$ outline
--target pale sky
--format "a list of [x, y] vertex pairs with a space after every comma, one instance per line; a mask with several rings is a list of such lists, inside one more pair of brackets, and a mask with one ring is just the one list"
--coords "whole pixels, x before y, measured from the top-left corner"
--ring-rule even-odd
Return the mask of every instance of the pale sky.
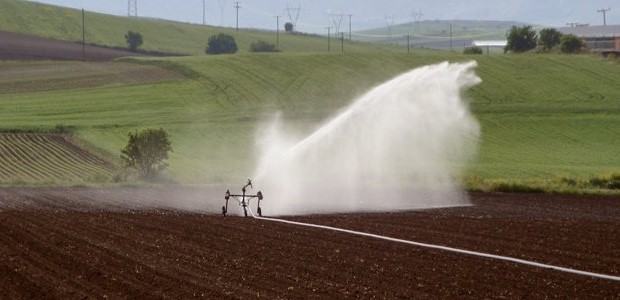
[[[384, 0], [240, 0], [239, 19], [239, 26], [246, 28], [276, 29], [276, 15], [281, 15], [281, 26], [290, 19], [285, 7], [290, 7], [294, 19], [297, 8], [301, 7], [297, 23], [297, 30], [302, 32], [323, 33], [326, 26], [334, 26], [334, 21], [338, 22], [339, 15], [344, 15], [341, 22], [342, 31], [348, 31], [349, 15], [352, 15], [352, 31], [386, 26], [386, 19], [393, 19], [394, 24], [410, 22], [414, 20], [413, 11], [422, 13], [421, 20], [491, 20], [514, 21], [551, 26], [564, 26], [569, 22], [588, 23], [592, 25], [603, 25], [603, 15], [596, 10], [611, 8], [606, 14], [608, 25], [620, 25], [620, 1], [616, 0], [514, 0], [510, 1], [500, 0]], [[160, 0], [138, 0], [138, 16], [165, 19], [193, 23], [203, 23], [203, 0], [184, 0], [180, 1]], [[116, 15], [127, 15], [128, 0], [30, 0], [37, 2], [76, 8]], [[206, 7], [206, 21], [208, 25], [235, 27], [236, 16], [235, 0], [204, 0]]]

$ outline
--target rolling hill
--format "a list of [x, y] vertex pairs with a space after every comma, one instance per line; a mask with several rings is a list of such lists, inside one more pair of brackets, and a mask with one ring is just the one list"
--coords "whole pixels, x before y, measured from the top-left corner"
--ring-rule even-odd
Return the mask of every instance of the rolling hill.
[[[208, 37], [221, 32], [233, 35], [239, 47], [239, 52], [248, 52], [251, 43], [261, 40], [276, 44], [276, 32], [259, 30], [243, 29], [238, 32], [233, 28], [224, 28], [153, 19], [114, 16], [90, 12], [85, 12], [85, 38], [87, 43], [115, 47], [127, 47], [124, 35], [130, 30], [141, 33], [144, 38], [144, 43], [141, 48], [150, 51], [195, 55], [203, 55], [207, 43]], [[17, 0], [0, 0], [0, 30], [70, 41], [82, 41], [82, 24], [81, 11], [67, 8]], [[297, 34], [285, 34], [283, 28], [280, 34], [280, 49], [284, 52], [322, 52], [327, 50], [327, 39], [321, 36]], [[397, 48], [380, 45], [375, 45], [364, 43], [351, 43], [346, 45], [347, 51], [402, 51]]]

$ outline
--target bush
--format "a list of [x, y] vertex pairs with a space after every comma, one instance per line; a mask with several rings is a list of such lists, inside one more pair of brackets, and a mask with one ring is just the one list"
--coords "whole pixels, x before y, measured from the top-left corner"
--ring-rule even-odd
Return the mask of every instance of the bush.
[[562, 35], [562, 33], [553, 28], [545, 28], [540, 31], [540, 36], [538, 41], [538, 45], [540, 46], [543, 51], [548, 51], [554, 48], [560, 43]]
[[253, 52], [277, 52], [278, 50], [275, 45], [264, 41], [256, 41], [258, 42], [253, 42], [250, 46], [250, 51]]
[[125, 36], [125, 38], [127, 43], [130, 51], [135, 52], [139, 46], [143, 45], [143, 38], [141, 34], [137, 32], [130, 31], [129, 30]]
[[573, 54], [581, 52], [582, 49], [584, 45], [583, 40], [575, 35], [572, 34], [562, 35], [560, 42], [560, 48], [562, 53]]
[[208, 45], [205, 51], [208, 54], [216, 55], [219, 54], [230, 54], [237, 53], [238, 49], [237, 45], [233, 36], [224, 33], [220, 33], [212, 36], [208, 39]]
[[531, 26], [521, 26], [523, 27], [512, 26], [510, 30], [507, 33], [507, 44], [504, 49], [504, 52], [512, 51], [518, 53], [526, 52], [535, 48], [537, 43], [538, 38], [535, 31], [533, 30]]
[[609, 189], [620, 189], [620, 174], [612, 174], [611, 176], [601, 177], [595, 177], [590, 179], [589, 182], [590, 185], [598, 188]]
[[133, 167], [137, 168], [143, 178], [148, 179], [154, 179], [168, 165], [165, 161], [168, 157], [168, 152], [172, 151], [171, 144], [167, 132], [161, 129], [141, 129], [143, 130], [128, 133], [129, 141], [125, 148], [121, 150], [121, 157], [125, 162], [127, 167]]
[[466, 47], [463, 52], [463, 54], [474, 55], [478, 55], [483, 54], [483, 49], [477, 46], [472, 46], [470, 47]]

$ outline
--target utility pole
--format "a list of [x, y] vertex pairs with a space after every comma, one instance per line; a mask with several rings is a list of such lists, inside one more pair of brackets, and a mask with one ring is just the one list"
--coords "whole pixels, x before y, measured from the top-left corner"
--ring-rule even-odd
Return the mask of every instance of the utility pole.
[[354, 15], [350, 14], [348, 15], [349, 17], [349, 41], [352, 41], [352, 16]]
[[407, 37], [407, 52], [409, 55], [410, 51], [410, 34], [408, 34]]
[[604, 22], [603, 26], [606, 26], [606, 12], [611, 10], [611, 8], [606, 8], [608, 9], [600, 9], [596, 11], [603, 14]]
[[279, 20], [281, 16], [274, 16], [277, 20], [277, 28], [276, 33], [277, 31], [277, 36], [276, 49], [280, 50], [279, 49], [279, 28], [280, 30]]
[[83, 8], [82, 11], [82, 58], [84, 62], [86, 60], [85, 53], [85, 12]]
[[331, 29], [332, 27], [330, 26], [326, 26], [328, 27], [324, 27], [328, 30], [328, 46], [327, 51], [330, 52], [330, 37]]
[[201, 1], [203, 2], [203, 25], [206, 25], [206, 0]]
[[343, 55], [344, 53], [344, 37], [345, 33], [344, 32], [340, 32], [341, 34], [341, 51]]
[[236, 14], [236, 31], [240, 30], [239, 29], [239, 10], [241, 7], [241, 2], [237, 1], [238, 2], [235, 2]]
[[385, 20], [388, 31], [389, 42], [391, 43], [392, 37], [392, 27], [394, 23], [394, 15], [388, 16], [389, 15], [385, 15]]
[[450, 36], [450, 51], [453, 51], [453, 46], [452, 31], [452, 25], [450, 22], [449, 26]]

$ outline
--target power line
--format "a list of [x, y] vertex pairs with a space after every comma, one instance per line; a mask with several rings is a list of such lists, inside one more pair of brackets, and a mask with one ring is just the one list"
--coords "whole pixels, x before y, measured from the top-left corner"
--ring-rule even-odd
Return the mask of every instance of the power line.
[[606, 8], [608, 9], [600, 9], [596, 11], [603, 14], [604, 23], [603, 26], [606, 26], [606, 12], [611, 10], [611, 8]]
[[297, 7], [289, 7], [287, 4], [286, 10], [289, 20], [290, 23], [293, 24], [293, 30], [294, 32], [297, 27], [297, 24], [299, 17], [301, 9], [301, 4]]
[[237, 1], [238, 2], [235, 2], [236, 14], [236, 31], [240, 30], [239, 29], [239, 10], [241, 7], [241, 2]]
[[336, 34], [340, 32], [340, 28], [344, 14], [340, 13], [341, 14], [332, 14], [331, 16], [332, 20], [335, 30]]

